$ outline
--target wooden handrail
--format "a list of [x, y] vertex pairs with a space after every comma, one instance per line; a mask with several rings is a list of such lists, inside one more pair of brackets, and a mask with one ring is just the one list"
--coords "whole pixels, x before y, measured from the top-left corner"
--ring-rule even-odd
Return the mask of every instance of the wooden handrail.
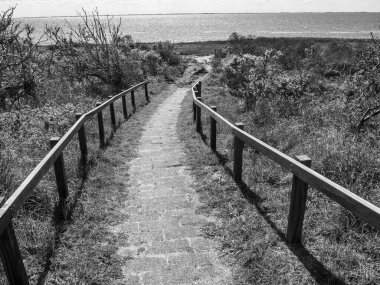
[[48, 153], [7, 200], [0, 209], [0, 233], [6, 228], [10, 220], [32, 192], [35, 187], [50, 168], [54, 162], [79, 130], [89, 118], [96, 114], [127, 93], [132, 91], [143, 85], [147, 85], [148, 81], [144, 81], [140, 83], [124, 91], [123, 91], [109, 99], [97, 107], [84, 114], [65, 134], [53, 148]]
[[[145, 96], [148, 103], [149, 101], [147, 85], [149, 81], [144, 81], [110, 98], [105, 102], [101, 104], [97, 103], [95, 108], [84, 114], [76, 114], [77, 122], [65, 133], [61, 139], [57, 138], [53, 138], [52, 148], [22, 183], [5, 202], [1, 204], [0, 213], [0, 256], [4, 264], [5, 271], [9, 282], [12, 285], [20, 284], [25, 285], [29, 283], [23, 263], [20, 251], [18, 247], [16, 237], [13, 230], [12, 219], [25, 201], [31, 194], [33, 190], [50, 168], [60, 158], [59, 166], [55, 165], [55, 169], [57, 177], [57, 184], [60, 196], [60, 203], [63, 204], [67, 194], [67, 187], [59, 187], [65, 185], [66, 181], [62, 181], [62, 177], [66, 180], [62, 153], [65, 148], [73, 138], [79, 131], [80, 144], [82, 161], [85, 162], [87, 155], [87, 149], [84, 125], [91, 117], [99, 113], [101, 114], [102, 110], [108, 106], [113, 106], [113, 102], [122, 97], [123, 99], [123, 113], [126, 118], [125, 96], [128, 92], [132, 92], [140, 86], [145, 86]], [[98, 120], [100, 136], [100, 147], [104, 147], [104, 134], [103, 119], [98, 116]], [[113, 126], [115, 127], [114, 111], [112, 107], [113, 117]]]
[[127, 93], [133, 91], [139, 87], [148, 83], [147, 79], [146, 81], [141, 82], [126, 90], [125, 90], [114, 96], [110, 99], [106, 101], [99, 106], [95, 108], [84, 114], [84, 116], [89, 117], [90, 117], [96, 114], [100, 111], [102, 110], [118, 99], [120, 98]]
[[304, 182], [312, 186], [348, 210], [373, 226], [378, 230], [380, 230], [380, 208], [327, 178], [301, 163], [249, 134], [245, 131], [240, 129], [232, 123], [199, 100], [198, 100], [196, 92], [198, 83], [192, 87], [193, 103], [208, 113], [210, 117], [214, 118], [218, 122], [226, 126], [232, 134], [249, 146], [258, 151], [282, 167], [293, 173]]

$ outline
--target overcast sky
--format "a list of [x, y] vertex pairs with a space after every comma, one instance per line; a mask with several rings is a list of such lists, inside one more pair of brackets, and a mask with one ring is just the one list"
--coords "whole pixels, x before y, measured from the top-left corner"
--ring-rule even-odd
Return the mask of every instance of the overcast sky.
[[4, 10], [9, 7], [17, 5], [15, 17], [40, 16], [73, 15], [83, 7], [87, 10], [93, 10], [96, 6], [101, 14], [149, 14], [172, 13], [229, 13], [256, 12], [349, 12], [353, 11], [380, 12], [380, 0], [0, 0], [0, 11]]

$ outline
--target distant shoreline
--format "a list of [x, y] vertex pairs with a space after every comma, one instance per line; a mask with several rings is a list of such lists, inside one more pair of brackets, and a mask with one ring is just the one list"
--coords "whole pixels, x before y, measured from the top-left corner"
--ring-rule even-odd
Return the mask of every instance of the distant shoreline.
[[[302, 37], [260, 37], [256, 37], [258, 44], [262, 46], [267, 46], [269, 49], [275, 43], [286, 42], [287, 44], [295, 46], [298, 43], [303, 43], [309, 46], [316, 44], [326, 45], [333, 41], [338, 42], [343, 42], [351, 44], [352, 46], [356, 46], [362, 43], [372, 41], [369, 39], [333, 38], [324, 38]], [[229, 43], [228, 40], [211, 40], [207, 41], [185, 42], [174, 43], [177, 51], [182, 55], [194, 55], [203, 56], [213, 54], [215, 50], [226, 48]], [[152, 45], [156, 43], [151, 42], [149, 43], [142, 43], [145, 44]]]
[[[255, 12], [233, 13], [170, 13], [152, 14], [146, 13], [148, 14], [118, 14], [112, 15], [102, 14], [98, 16], [105, 17], [109, 16], [114, 17], [139, 16], [166, 16], [189, 15], [243, 15], [266, 14], [360, 14], [373, 14], [380, 13], [380, 11], [371, 12], [367, 11], [359, 11], [355, 12]], [[69, 16], [65, 15], [59, 16], [30, 16], [16, 17], [13, 19], [35, 19], [56, 18], [78, 18], [82, 17], [78, 15], [73, 15]]]

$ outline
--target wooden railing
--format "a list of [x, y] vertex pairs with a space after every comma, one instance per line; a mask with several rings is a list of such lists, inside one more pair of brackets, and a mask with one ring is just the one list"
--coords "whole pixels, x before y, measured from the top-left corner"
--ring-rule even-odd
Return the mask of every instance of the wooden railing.
[[286, 238], [289, 243], [300, 243], [301, 239], [307, 194], [308, 185], [310, 185], [324, 194], [354, 214], [370, 224], [378, 230], [380, 230], [380, 208], [362, 198], [311, 169], [311, 162], [310, 158], [304, 155], [298, 156], [294, 159], [258, 139], [244, 131], [244, 124], [240, 123], [233, 124], [219, 114], [218, 114], [215, 106], [208, 106], [202, 102], [202, 94], [201, 83], [200, 81], [192, 87], [193, 97], [193, 118], [196, 123], [196, 132], [202, 132], [202, 111], [205, 111], [210, 116], [210, 146], [212, 150], [216, 151], [216, 122], [220, 123], [227, 127], [234, 137], [233, 172], [234, 179], [239, 183], [242, 179], [242, 171], [243, 149], [245, 144], [259, 152], [273, 161], [285, 169], [293, 173], [293, 180], [290, 205]]
[[81, 162], [86, 163], [88, 154], [85, 127], [85, 123], [95, 115], [97, 115], [99, 132], [99, 139], [101, 148], [105, 146], [105, 136], [102, 111], [109, 106], [110, 110], [112, 129], [116, 130], [116, 119], [114, 107], [114, 102], [122, 97], [122, 106], [124, 118], [128, 118], [126, 99], [126, 94], [131, 93], [131, 104], [134, 112], [136, 109], [135, 96], [134, 91], [141, 86], [145, 86], [145, 98], [149, 103], [148, 88], [148, 81], [144, 81], [114, 96], [110, 96], [106, 102], [102, 103], [98, 102], [95, 108], [84, 114], [76, 114], [76, 122], [66, 133], [63, 137], [59, 138], [55, 137], [50, 140], [51, 149], [49, 152], [22, 183], [9, 198], [2, 205], [0, 209], [0, 254], [8, 280], [10, 285], [20, 285], [29, 284], [28, 278], [26, 272], [13, 228], [12, 219], [42, 178], [48, 171], [53, 164], [55, 173], [59, 200], [59, 205], [63, 205], [68, 195], [68, 188], [66, 178], [66, 174], [62, 152], [72, 139], [78, 132], [79, 143], [81, 155]]

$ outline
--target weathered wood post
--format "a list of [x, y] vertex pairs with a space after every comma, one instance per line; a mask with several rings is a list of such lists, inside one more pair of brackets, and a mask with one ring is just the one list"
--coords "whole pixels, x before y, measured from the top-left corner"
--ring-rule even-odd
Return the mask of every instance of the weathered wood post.
[[[111, 122], [113, 130], [117, 129], [116, 128], [116, 120], [115, 113], [114, 104], [112, 101], [110, 104], [110, 110]], [[108, 96], [109, 100], [110, 99], [114, 96]]]
[[[202, 130], [201, 112], [201, 107], [197, 105], [196, 108], [196, 131], [200, 133]], [[197, 101], [198, 99], [201, 103], [202, 102], [202, 98], [201, 97], [197, 97]]]
[[[286, 237], [288, 243], [301, 243], [304, 215], [306, 207], [307, 192], [308, 188], [308, 184], [301, 180], [294, 173], [293, 178], [290, 206], [288, 220], [287, 234]], [[308, 167], [311, 167], [311, 160], [307, 155], [296, 156], [296, 160]]]
[[[78, 131], [78, 135], [80, 148], [81, 154], [81, 160], [84, 164], [87, 162], [88, 152], [86, 136], [84, 124]], [[81, 113], [77, 113], [76, 115], [75, 113], [76, 121], [77, 121], [81, 118], [83, 114]]]
[[145, 83], [144, 85], [145, 89], [145, 93], [146, 101], [149, 102], [150, 102], [148, 91], [148, 83]]
[[202, 83], [203, 82], [199, 81], [196, 86], [197, 86], [198, 96], [201, 97], [202, 97]]
[[[56, 179], [57, 188], [59, 196], [60, 201], [65, 201], [65, 200], [68, 196], [68, 190], [66, 174], [64, 162], [63, 153], [61, 153], [57, 158], [54, 163], [54, 168]], [[58, 137], [52, 137], [50, 140], [50, 145], [51, 149], [59, 142], [60, 138]]]
[[[234, 136], [234, 153], [233, 172], [233, 176], [235, 180], [235, 181], [240, 182], [242, 179], [242, 172], [243, 154], [244, 142], [241, 140], [235, 135]], [[245, 125], [240, 122], [235, 123], [235, 124], [239, 129], [243, 130]]]
[[3, 263], [4, 270], [10, 285], [29, 285], [28, 277], [26, 272], [21, 254], [17, 241], [12, 222], [10, 220], [9, 224], [0, 235], [0, 256]]
[[[197, 108], [195, 103], [193, 99], [193, 120], [195, 123], [196, 119], [196, 115], [197, 109], [195, 108]], [[200, 96], [198, 96], [198, 90], [197, 92], [196, 88], [194, 88], [194, 93], [196, 98]]]
[[133, 112], [136, 112], [135, 96], [134, 90], [132, 90], [131, 93], [131, 103], [133, 108]]
[[[97, 114], [98, 123], [99, 133], [100, 148], [103, 148], [105, 145], [105, 135], [103, 119], [103, 113], [101, 109]], [[96, 107], [100, 106], [102, 104], [101, 102], [97, 102], [96, 105]]]
[[[210, 117], [210, 148], [214, 151], [216, 151], [216, 121], [211, 115]], [[211, 109], [216, 112], [217, 112], [217, 107], [215, 106], [211, 106]]]
[[126, 97], [124, 94], [122, 97], [122, 99], [123, 113], [124, 119], [128, 119], [128, 114], [127, 110]]

